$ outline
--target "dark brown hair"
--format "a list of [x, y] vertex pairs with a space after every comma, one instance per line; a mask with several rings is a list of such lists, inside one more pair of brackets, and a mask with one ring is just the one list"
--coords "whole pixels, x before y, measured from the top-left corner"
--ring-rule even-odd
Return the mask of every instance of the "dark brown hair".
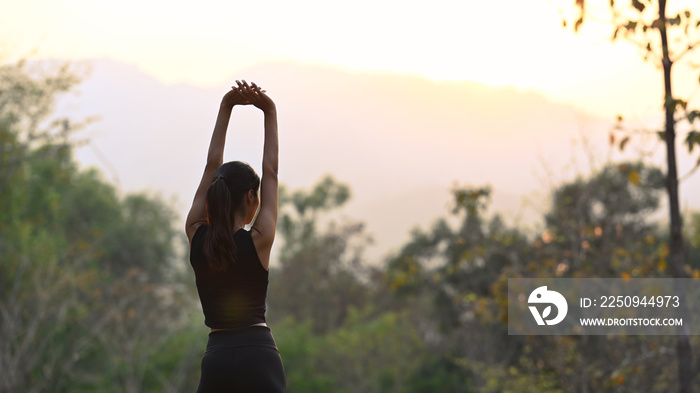
[[206, 201], [207, 219], [209, 227], [206, 233], [204, 244], [204, 252], [210, 268], [215, 271], [225, 271], [229, 263], [234, 263], [236, 259], [236, 248], [233, 237], [233, 221], [235, 213], [242, 211], [245, 207], [243, 200], [249, 189], [257, 190], [260, 184], [260, 178], [249, 164], [239, 161], [232, 161], [221, 165], [217, 170], [207, 191]]

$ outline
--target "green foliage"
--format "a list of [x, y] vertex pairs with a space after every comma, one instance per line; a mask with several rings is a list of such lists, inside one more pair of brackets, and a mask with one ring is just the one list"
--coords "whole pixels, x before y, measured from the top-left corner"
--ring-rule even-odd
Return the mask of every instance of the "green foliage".
[[516, 364], [503, 367], [495, 367], [491, 364], [483, 362], [477, 360], [473, 362], [472, 367], [479, 372], [483, 385], [482, 392], [535, 393], [561, 393], [567, 390], [561, 388], [557, 373], [553, 370], [545, 366], [542, 361], [538, 361], [532, 358], [532, 351], [530, 346], [526, 345], [523, 349], [523, 355]]
[[162, 353], [187, 328], [188, 308], [192, 309], [191, 294], [176, 282], [163, 280], [165, 268], [179, 258], [173, 247], [177, 239], [173, 227], [174, 213], [160, 200], [142, 195], [122, 197], [93, 170], [80, 170], [73, 160], [71, 132], [75, 130], [67, 119], [49, 120], [56, 96], [71, 89], [79, 80], [64, 66], [44, 75], [23, 63], [0, 66], [0, 198], [0, 367], [3, 371], [0, 386], [2, 392], [161, 391], [193, 390], [193, 378], [172, 378], [193, 365], [200, 350], [171, 351], [169, 356], [177, 356], [176, 362], [166, 360]]
[[397, 300], [397, 307], [410, 312], [412, 325], [423, 326], [421, 333], [425, 347], [432, 348], [433, 357], [425, 357], [421, 367], [426, 371], [410, 385], [417, 390], [424, 383], [429, 386], [433, 377], [441, 373], [430, 364], [440, 364], [443, 372], [441, 388], [425, 388], [434, 391], [457, 391], [461, 388], [487, 392], [661, 391], [675, 388], [678, 383], [673, 371], [658, 373], [652, 372], [669, 360], [659, 352], [672, 344], [672, 338], [652, 337], [637, 338], [586, 336], [577, 337], [511, 336], [507, 335], [507, 278], [515, 277], [665, 277], [668, 252], [667, 237], [648, 217], [659, 208], [659, 200], [664, 188], [664, 174], [658, 169], [635, 161], [608, 165], [593, 175], [560, 185], [553, 194], [550, 211], [546, 215], [544, 232], [528, 237], [516, 229], [508, 228], [497, 215], [489, 219], [484, 216], [489, 193], [487, 188], [453, 189], [455, 204], [452, 220], [440, 219], [428, 230], [414, 230], [409, 241], [398, 254], [388, 260], [385, 285]]
[[433, 299], [436, 320], [441, 322], [444, 328], [451, 329], [460, 325], [460, 321], [476, 312], [482, 312], [484, 305], [475, 300], [490, 293], [492, 284], [502, 270], [509, 266], [521, 264], [522, 252], [527, 239], [516, 230], [506, 228], [500, 217], [496, 216], [489, 221], [484, 220], [483, 214], [486, 204], [485, 200], [491, 192], [486, 188], [454, 189], [455, 205], [452, 212], [460, 223], [458, 228], [452, 228], [445, 219], [438, 220], [431, 230], [426, 232], [417, 229], [413, 231], [412, 238], [397, 255], [388, 261], [387, 284], [391, 290], [412, 298], [426, 296]]
[[350, 193], [348, 186], [337, 182], [330, 177], [325, 177], [308, 192], [296, 191], [290, 194], [284, 188], [281, 195], [280, 233], [282, 237], [279, 266], [272, 269], [271, 276], [280, 278], [271, 280], [268, 298], [271, 320], [282, 320], [290, 316], [299, 322], [312, 321], [314, 329], [319, 332], [342, 325], [350, 306], [362, 307], [367, 301], [367, 289], [359, 277], [362, 268], [360, 264], [363, 249], [370, 239], [364, 232], [364, 224], [355, 222], [329, 220], [325, 231], [318, 230], [324, 214], [338, 208], [348, 200]]
[[484, 217], [490, 190], [484, 187], [471, 188], [457, 188], [453, 190], [454, 201], [453, 220], [458, 223], [455, 228], [444, 219], [438, 220], [429, 231], [414, 230], [410, 240], [397, 255], [389, 259], [385, 278], [387, 287], [401, 300], [400, 306], [411, 313], [412, 324], [423, 327], [423, 337], [434, 337], [431, 347], [435, 355], [426, 359], [421, 372], [424, 378], [413, 380], [413, 391], [429, 391], [436, 381], [425, 374], [438, 373], [437, 366], [443, 367], [440, 387], [432, 391], [479, 391], [478, 386], [483, 385], [475, 375], [475, 358], [496, 368], [504, 362], [503, 355], [517, 350], [520, 345], [516, 339], [507, 335], [503, 308], [507, 306], [503, 278], [506, 272], [521, 271], [531, 252], [530, 242], [519, 230], [507, 228], [499, 216], [488, 219]]
[[[560, 187], [553, 195], [553, 209], [545, 217], [547, 227], [538, 243], [540, 255], [547, 260], [559, 259], [555, 265], [576, 268], [575, 272], [601, 277], [616, 277], [626, 269], [638, 268], [638, 275], [654, 274], [649, 270], [653, 264], [651, 259], [641, 263], [646, 256], [653, 255], [656, 248], [660, 247], [655, 236], [655, 228], [647, 223], [647, 215], [657, 210], [659, 205], [659, 198], [664, 186], [663, 182], [664, 176], [658, 168], [648, 167], [641, 163], [621, 163], [607, 166], [588, 180], [580, 179]], [[628, 253], [633, 249], [638, 250], [643, 256]]]
[[349, 392], [387, 392], [402, 391], [407, 388], [407, 376], [412, 375], [421, 363], [424, 352], [420, 338], [405, 314], [386, 312], [378, 316], [370, 309], [359, 311], [353, 308], [349, 312], [348, 318], [343, 326], [326, 336], [326, 359], [322, 369], [331, 372], [335, 370], [340, 388]]
[[318, 372], [317, 367], [325, 361], [325, 355], [322, 340], [313, 334], [310, 321], [303, 323], [296, 322], [291, 318], [275, 325], [275, 339], [279, 350], [283, 357], [288, 389], [289, 393], [298, 392], [306, 392], [311, 393], [320, 392], [337, 391], [337, 384], [333, 374], [325, 375]]
[[[444, 389], [454, 383], [463, 375], [458, 367], [452, 375], [449, 370], [440, 370], [436, 377], [425, 380], [419, 377], [430, 371], [425, 369], [426, 360], [432, 358], [407, 314], [388, 311], [378, 315], [371, 307], [360, 311], [351, 307], [344, 324], [336, 329], [320, 334], [314, 333], [310, 322], [302, 323], [289, 319], [275, 325], [275, 338], [284, 360], [289, 392], [318, 392], [323, 391], [368, 393], [377, 392], [427, 392], [431, 388], [438, 389], [432, 391], [466, 391]], [[441, 380], [437, 376], [451, 376], [451, 380]], [[460, 386], [464, 386], [464, 380], [459, 380]]]
[[699, 145], [700, 147], [700, 132], [696, 131], [693, 131], [689, 132], [684, 142], [687, 145], [688, 151], [692, 153], [693, 149], [695, 145]]
[[408, 377], [406, 385], [406, 393], [426, 393], [435, 392], [458, 393], [466, 393], [475, 392], [472, 373], [470, 372], [465, 372], [465, 366], [459, 362], [459, 359], [453, 359], [440, 354], [435, 355], [427, 355], [422, 358], [420, 367]]
[[313, 188], [310, 192], [306, 193], [300, 190], [288, 195], [285, 188], [282, 188], [280, 199], [281, 204], [291, 203], [299, 215], [303, 216], [308, 212], [311, 214], [322, 211], [330, 210], [343, 205], [350, 198], [350, 190], [347, 185], [336, 182], [331, 176], [327, 175], [320, 180]]

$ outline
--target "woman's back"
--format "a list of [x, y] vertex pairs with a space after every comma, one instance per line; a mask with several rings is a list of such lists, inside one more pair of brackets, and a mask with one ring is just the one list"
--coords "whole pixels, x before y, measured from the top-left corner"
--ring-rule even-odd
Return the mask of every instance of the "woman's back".
[[268, 284], [268, 272], [262, 265], [259, 258], [250, 232], [243, 229], [238, 230], [233, 236], [232, 240], [236, 246], [236, 260], [228, 263], [225, 271], [213, 271], [207, 261], [204, 250], [204, 240], [209, 226], [205, 224], [198, 228], [192, 240], [190, 255], [190, 262], [195, 272], [196, 284], [205, 317], [205, 325], [214, 329], [235, 329], [266, 322], [265, 315], [266, 308], [265, 303]]

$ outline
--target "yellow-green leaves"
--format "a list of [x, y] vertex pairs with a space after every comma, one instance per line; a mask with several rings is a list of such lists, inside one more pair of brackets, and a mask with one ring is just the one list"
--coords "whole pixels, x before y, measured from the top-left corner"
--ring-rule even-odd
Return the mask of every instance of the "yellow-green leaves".
[[638, 186], [640, 183], [639, 173], [638, 172], [634, 170], [630, 170], [627, 175], [628, 181], [632, 184], [636, 186]]

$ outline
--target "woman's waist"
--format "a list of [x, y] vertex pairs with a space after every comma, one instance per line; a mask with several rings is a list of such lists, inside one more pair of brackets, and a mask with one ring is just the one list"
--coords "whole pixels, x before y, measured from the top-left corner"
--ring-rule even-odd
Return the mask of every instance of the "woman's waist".
[[206, 351], [247, 347], [266, 347], [278, 350], [270, 329], [266, 324], [255, 324], [253, 325], [240, 328], [226, 329], [213, 329], [209, 334]]
[[225, 309], [215, 310], [205, 308], [204, 311], [205, 320], [204, 321], [205, 325], [214, 331], [215, 330], [235, 330], [257, 325], [261, 325], [265, 326], [266, 320], [264, 308], [260, 309], [238, 310]]

